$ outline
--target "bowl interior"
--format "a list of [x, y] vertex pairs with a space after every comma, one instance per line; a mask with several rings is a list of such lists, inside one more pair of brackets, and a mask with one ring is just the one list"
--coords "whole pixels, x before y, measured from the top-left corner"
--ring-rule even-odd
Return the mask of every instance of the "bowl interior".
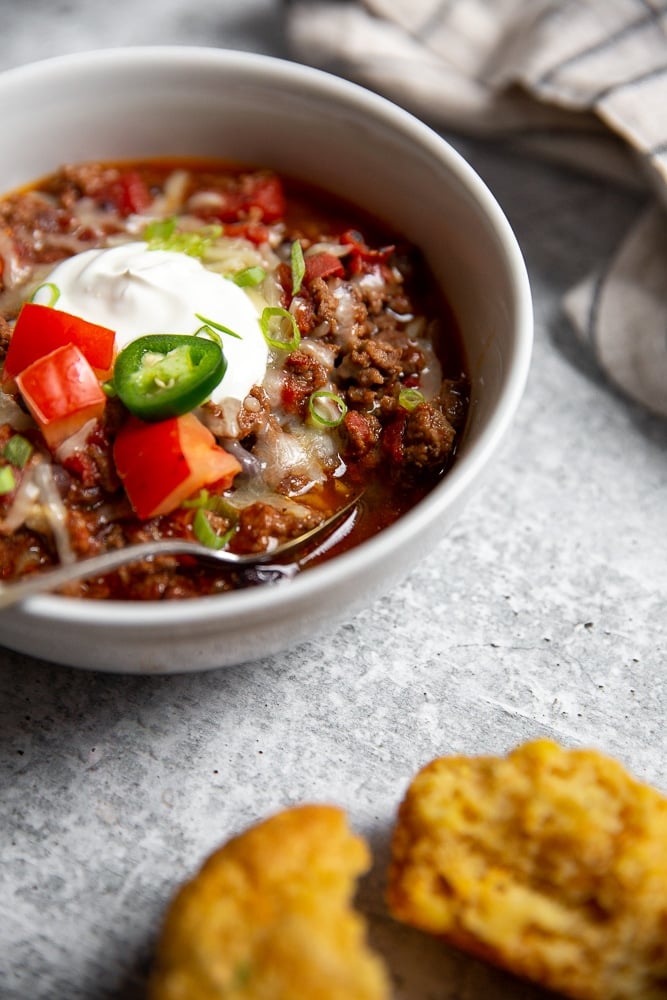
[[[307, 576], [309, 595], [323, 593], [361, 569], [369, 598], [374, 584], [393, 581], [379, 566], [403, 548], [402, 574], [431, 540], [439, 519], [472, 489], [507, 428], [524, 387], [531, 346], [530, 296], [521, 254], [505, 218], [489, 191], [459, 155], [433, 131], [380, 97], [321, 72], [268, 57], [228, 51], [174, 47], [118, 50], [58, 58], [0, 75], [0, 102], [3, 108], [3, 155], [0, 159], [0, 191], [8, 191], [56, 169], [63, 162], [162, 156], [211, 156], [268, 167], [317, 184], [358, 204], [390, 223], [422, 249], [461, 326], [472, 383], [471, 413], [456, 464], [444, 481], [421, 506], [380, 537], [362, 546], [363, 554], [353, 552], [298, 579], [291, 591], [298, 593]], [[94, 622], [117, 619], [119, 610], [44, 596], [28, 603], [18, 615]], [[294, 598], [274, 592], [270, 595], [256, 591], [215, 598], [217, 620], [231, 620], [241, 607], [254, 615], [260, 607], [270, 616]], [[195, 614], [191, 601], [178, 607], [122, 608], [121, 619], [142, 628], [148, 621], [169, 621], [186, 629]], [[410, 545], [418, 536], [422, 542], [410, 556]]]

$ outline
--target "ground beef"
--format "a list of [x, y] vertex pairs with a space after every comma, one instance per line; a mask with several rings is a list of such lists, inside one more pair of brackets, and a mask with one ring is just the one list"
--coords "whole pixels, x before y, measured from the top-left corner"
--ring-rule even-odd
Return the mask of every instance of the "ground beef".
[[437, 406], [425, 402], [420, 404], [407, 416], [403, 436], [403, 450], [405, 462], [413, 469], [424, 470], [440, 466], [445, 463], [453, 448], [455, 437], [455, 430], [442, 412]]
[[255, 436], [264, 429], [271, 415], [271, 410], [269, 398], [265, 390], [260, 386], [255, 386], [250, 391], [238, 413], [239, 440], [243, 440], [251, 436]]
[[319, 276], [312, 279], [293, 301], [292, 310], [302, 333], [320, 337], [327, 337], [330, 342], [348, 344], [361, 334], [366, 327], [370, 328], [367, 309], [356, 286], [337, 277], [326, 279]]
[[375, 318], [381, 315], [386, 303], [388, 297], [388, 290], [386, 282], [377, 275], [366, 275], [356, 286], [362, 301], [367, 310], [369, 315]]
[[310, 334], [319, 327], [319, 332], [323, 335], [329, 332], [328, 326], [318, 322], [313, 301], [309, 298], [298, 296], [293, 299], [290, 310], [295, 320], [301, 334], [305, 336]]
[[112, 455], [112, 439], [123, 418], [118, 401], [113, 399], [108, 402], [103, 423], [96, 423], [86, 441], [85, 450], [77, 450], [62, 461], [62, 465], [81, 486], [84, 490], [99, 489], [102, 493], [113, 494], [121, 488]]
[[382, 428], [379, 419], [373, 414], [351, 410], [346, 413], [343, 423], [347, 441], [347, 453], [359, 458], [369, 455], [376, 447], [379, 442]]
[[400, 378], [403, 372], [402, 353], [401, 349], [386, 341], [368, 338], [363, 341], [347, 355], [339, 368], [339, 376], [347, 381], [357, 385], [362, 388], [383, 389]]
[[[9, 344], [11, 333], [11, 329], [9, 324], [5, 318], [0, 314], [0, 366], [4, 363]], [[0, 281], [1, 279], [1, 265], [0, 267]]]
[[404, 380], [420, 374], [426, 366], [426, 362], [423, 351], [408, 335], [405, 331], [396, 327], [394, 318], [390, 314], [384, 317], [384, 322], [380, 329], [378, 339], [381, 344], [392, 347], [400, 351], [401, 365], [401, 378]]
[[70, 508], [68, 512], [68, 529], [71, 543], [74, 550], [80, 557], [91, 556], [102, 550], [101, 546], [95, 539], [94, 522], [81, 510]]
[[317, 323], [326, 322], [333, 333], [336, 331], [337, 323], [336, 313], [339, 301], [334, 292], [334, 283], [329, 284], [323, 277], [317, 277], [309, 284], [308, 289], [314, 306]]
[[74, 482], [67, 498], [72, 502], [82, 502], [91, 503], [96, 492], [103, 496], [109, 493], [113, 493], [120, 488], [120, 483], [114, 467], [109, 448], [102, 448], [98, 443], [90, 439], [85, 451], [78, 451], [62, 461], [62, 467], [70, 473]]
[[298, 350], [290, 353], [285, 362], [281, 395], [281, 400], [287, 412], [297, 413], [304, 416], [306, 403], [312, 392], [326, 385], [328, 380], [328, 374], [324, 365], [309, 354], [303, 351]]
[[2, 536], [2, 558], [0, 562], [0, 580], [8, 581], [52, 564], [52, 554], [46, 539], [28, 532], [23, 531], [7, 536]]
[[346, 392], [346, 397], [348, 404], [359, 410], [364, 410], [370, 412], [375, 408], [376, 400], [376, 393], [370, 388], [351, 385]]
[[66, 231], [70, 228], [71, 214], [51, 198], [37, 192], [28, 192], [22, 195], [10, 197], [0, 203], [0, 224], [15, 236], [22, 237], [31, 243], [36, 234], [47, 232], [53, 233]]
[[82, 196], [95, 199], [104, 194], [119, 177], [119, 172], [118, 168], [97, 163], [85, 163], [81, 164], [69, 164], [64, 166], [55, 177], [53, 187], [57, 192], [62, 204], [69, 206], [73, 204]]
[[0, 292], [5, 287], [10, 288], [25, 278], [34, 264], [48, 264], [60, 260], [67, 252], [62, 245], [62, 240], [71, 236], [75, 229], [75, 223], [70, 213], [39, 192], [28, 192], [20, 196], [11, 196], [0, 202], [0, 233], [11, 234], [11, 267], [0, 257]]
[[302, 534], [319, 524], [324, 516], [316, 510], [280, 509], [268, 503], [258, 502], [242, 509], [240, 516], [238, 527], [230, 545], [233, 550], [240, 553], [260, 552]]
[[6, 423], [0, 425], [0, 454], [4, 448], [4, 447], [9, 440], [13, 435], [14, 431], [10, 424]]

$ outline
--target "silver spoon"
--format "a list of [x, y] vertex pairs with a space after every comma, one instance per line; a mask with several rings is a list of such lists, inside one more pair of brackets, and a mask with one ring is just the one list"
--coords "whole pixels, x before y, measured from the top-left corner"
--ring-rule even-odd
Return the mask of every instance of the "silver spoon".
[[186, 555], [206, 563], [241, 568], [262, 567], [262, 580], [293, 576], [298, 566], [275, 564], [273, 560], [304, 548], [308, 543], [321, 539], [321, 544], [304, 559], [304, 563], [325, 551], [348, 533], [356, 518], [356, 509], [359, 497], [355, 497], [314, 528], [267, 551], [257, 553], [239, 554], [223, 549], [211, 549], [200, 543], [178, 538], [149, 541], [113, 550], [69, 564], [61, 565], [55, 568], [30, 574], [18, 582], [0, 585], [0, 609], [6, 608], [33, 595], [51, 591], [74, 581], [103, 575], [130, 563], [163, 555]]

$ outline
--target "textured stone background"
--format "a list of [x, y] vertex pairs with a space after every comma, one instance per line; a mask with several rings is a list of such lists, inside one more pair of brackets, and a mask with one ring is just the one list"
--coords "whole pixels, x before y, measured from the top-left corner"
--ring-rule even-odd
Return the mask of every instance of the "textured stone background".
[[[172, 890], [226, 837], [278, 808], [308, 800], [337, 802], [349, 810], [352, 825], [371, 840], [376, 865], [361, 887], [360, 904], [371, 920], [373, 939], [391, 957], [399, 1000], [537, 1000], [540, 992], [392, 924], [383, 907], [383, 882], [389, 832], [400, 797], [415, 770], [434, 756], [453, 752], [502, 752], [529, 737], [548, 734], [571, 746], [595, 746], [621, 759], [639, 778], [665, 787], [665, 689], [667, 426], [622, 399], [601, 379], [559, 308], [562, 292], [604, 261], [641, 205], [640, 197], [534, 161], [508, 157], [501, 149], [450, 136], [488, 183], [507, 212], [526, 257], [535, 299], [536, 343], [529, 385], [512, 434], [486, 486], [431, 556], [401, 587], [334, 631], [281, 656], [202, 675], [161, 678], [107, 676], [58, 668], [0, 649], [0, 996], [5, 1000], [97, 1000], [140, 997], [159, 921]], [[254, 0], [93, 4], [80, 0], [0, 0], [0, 69], [60, 52], [123, 44], [181, 41], [287, 54], [277, 2]]]

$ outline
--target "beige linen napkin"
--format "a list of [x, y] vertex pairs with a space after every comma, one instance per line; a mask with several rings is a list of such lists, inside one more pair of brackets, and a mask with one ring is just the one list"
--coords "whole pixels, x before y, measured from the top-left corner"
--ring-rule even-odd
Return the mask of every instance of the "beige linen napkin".
[[357, 81], [395, 100], [434, 126], [485, 136], [502, 136], [512, 144], [653, 192], [655, 201], [632, 229], [602, 274], [588, 276], [566, 296], [564, 306], [578, 333], [590, 344], [607, 376], [624, 392], [654, 412], [667, 415], [667, 0], [294, 0], [288, 7], [288, 33], [296, 57]]

